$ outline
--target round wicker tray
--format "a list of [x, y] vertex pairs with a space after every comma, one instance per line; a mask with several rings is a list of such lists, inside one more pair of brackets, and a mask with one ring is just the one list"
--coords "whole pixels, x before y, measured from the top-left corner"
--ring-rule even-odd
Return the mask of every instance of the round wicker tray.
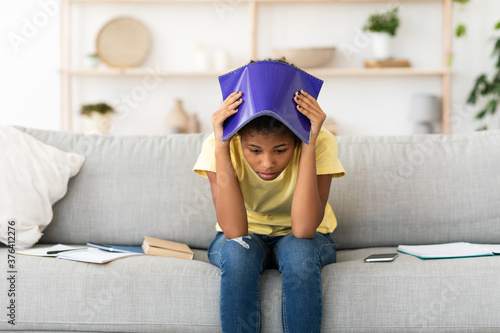
[[96, 41], [96, 49], [100, 59], [109, 66], [122, 68], [139, 66], [146, 58], [150, 50], [151, 38], [148, 30], [142, 23], [135, 19], [128, 17], [120, 17], [110, 21], [102, 27], [98, 34]]

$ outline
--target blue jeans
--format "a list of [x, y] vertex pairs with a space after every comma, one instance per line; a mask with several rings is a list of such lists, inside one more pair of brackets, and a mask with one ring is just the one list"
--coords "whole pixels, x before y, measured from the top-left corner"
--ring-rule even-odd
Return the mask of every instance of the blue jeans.
[[232, 333], [261, 332], [260, 290], [259, 286], [262, 273], [266, 268], [278, 268], [282, 278], [282, 317], [283, 331], [292, 333], [321, 332], [322, 308], [321, 267], [336, 262], [336, 248], [334, 242], [328, 235], [316, 232], [314, 239], [301, 239], [294, 237], [291, 233], [285, 236], [272, 237], [254, 234], [232, 240], [227, 240], [223, 233], [219, 232], [209, 246], [208, 255], [210, 262], [221, 269], [220, 304], [220, 313], [223, 332]]

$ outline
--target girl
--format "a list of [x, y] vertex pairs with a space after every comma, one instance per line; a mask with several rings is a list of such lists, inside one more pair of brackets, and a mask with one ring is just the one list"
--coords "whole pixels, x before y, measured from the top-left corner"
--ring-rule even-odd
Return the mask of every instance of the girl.
[[259, 295], [259, 283], [263, 270], [267, 268], [278, 268], [282, 278], [282, 323], [284, 332], [320, 332], [322, 313], [321, 268], [336, 261], [336, 247], [329, 235], [336, 226], [336, 220], [328, 201], [331, 178], [344, 176], [344, 170], [337, 158], [337, 145], [334, 136], [321, 127], [326, 117], [317, 100], [302, 89], [293, 96], [298, 111], [310, 120], [311, 126], [309, 144], [300, 141], [291, 130], [271, 116], [257, 117], [242, 128], [229, 140], [223, 142], [223, 124], [226, 119], [237, 112], [242, 100], [242, 92], [234, 92], [227, 97], [212, 117], [214, 133], [206, 139], [193, 171], [209, 179], [217, 220], [217, 233], [208, 250], [209, 261], [221, 269], [220, 312], [222, 332], [260, 332], [262, 320]]

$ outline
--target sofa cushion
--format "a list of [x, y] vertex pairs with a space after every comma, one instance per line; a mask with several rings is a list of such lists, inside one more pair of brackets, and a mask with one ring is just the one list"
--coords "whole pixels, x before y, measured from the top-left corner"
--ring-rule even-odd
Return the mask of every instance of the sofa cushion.
[[192, 169], [206, 134], [151, 136], [144, 135], [132, 136], [92, 135], [33, 129], [22, 129], [27, 133], [48, 144], [67, 151], [72, 151], [85, 155], [86, 161], [78, 176], [70, 180], [66, 196], [54, 206], [53, 223], [46, 229], [40, 243], [84, 244], [90, 242], [123, 245], [141, 245], [145, 235], [165, 239], [183, 242], [194, 248], [207, 248], [215, 234], [215, 215], [208, 181], [194, 174]]
[[[338, 137], [339, 157], [346, 171], [346, 176], [332, 181], [329, 202], [337, 216], [338, 226], [332, 235], [339, 249], [464, 241], [480, 243], [495, 243], [500, 232], [500, 175], [500, 130], [456, 135], [370, 136]], [[192, 169], [207, 134], [170, 135], [166, 136], [100, 136], [31, 129], [22, 129], [37, 139], [64, 150], [77, 152], [86, 155], [86, 162], [78, 176], [70, 180], [67, 195], [54, 206], [54, 220], [46, 230], [40, 242], [53, 243], [85, 243], [89, 241], [128, 245], [139, 245], [144, 235], [184, 242], [192, 247], [206, 249], [214, 236], [216, 219], [208, 181], [195, 174]]]
[[454, 135], [428, 135], [361, 137], [338, 137], [339, 157], [346, 171], [346, 176], [332, 181], [330, 201], [338, 220], [338, 226], [333, 235], [339, 249], [384, 246], [396, 246], [400, 244], [426, 244], [463, 241], [478, 243], [497, 243], [500, 232], [500, 130]]
[[[16, 330], [26, 330], [109, 332], [220, 332], [219, 303], [220, 269], [203, 261], [150, 256], [131, 257], [100, 265], [53, 258], [24, 256], [18, 255], [17, 260], [17, 285], [20, 291], [16, 297]], [[323, 332], [486, 332], [498, 330], [497, 302], [500, 297], [500, 281], [498, 277], [498, 256], [486, 257], [434, 260], [423, 260], [402, 253], [393, 263], [364, 263], [363, 258], [373, 253], [395, 252], [396, 248], [368, 248], [364, 249], [338, 251], [337, 263], [325, 266], [322, 270], [323, 302]], [[265, 270], [261, 280], [261, 300], [263, 332], [281, 333], [281, 279], [278, 269]], [[12, 330], [5, 316], [0, 322], [0, 330]], [[6, 257], [6, 248], [0, 248], [0, 257]], [[5, 289], [0, 291], [0, 296], [8, 300]], [[252, 318], [241, 318], [241, 323]]]
[[500, 296], [500, 282], [497, 277], [498, 266], [500, 257], [495, 256], [434, 260], [424, 260], [402, 253], [392, 263], [364, 263], [363, 259], [372, 253], [382, 253], [395, 252], [397, 248], [367, 248], [362, 249], [338, 251], [337, 263], [325, 267], [322, 272], [323, 280], [324, 310], [325, 325], [322, 332], [447, 332], [498, 332], [499, 319], [497, 307]]
[[0, 242], [21, 249], [32, 247], [42, 237], [42, 232], [52, 220], [52, 205], [63, 197], [66, 193], [69, 179], [78, 173], [84, 161], [83, 155], [62, 151], [52, 146], [43, 143], [13, 127], [0, 125]]
[[[18, 292], [16, 296], [16, 330], [74, 331], [97, 332], [220, 332], [218, 311], [219, 285], [220, 270], [211, 264], [197, 260], [190, 260], [153, 256], [142, 256], [119, 259], [106, 264], [94, 264], [54, 258], [17, 255], [16, 260], [17, 273], [15, 282]], [[5, 320], [9, 318], [4, 315], [0, 322], [0, 329], [13, 329]], [[6, 258], [6, 249], [0, 247], [0, 254]], [[0, 295], [4, 299], [8, 299], [3, 287]]]

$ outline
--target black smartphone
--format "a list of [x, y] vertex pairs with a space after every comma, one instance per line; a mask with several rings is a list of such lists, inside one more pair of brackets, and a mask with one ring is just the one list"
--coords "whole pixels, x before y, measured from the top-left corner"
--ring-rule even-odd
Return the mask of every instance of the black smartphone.
[[398, 253], [385, 253], [383, 254], [373, 254], [364, 259], [365, 262], [390, 262], [394, 261], [397, 256], [398, 258]]

